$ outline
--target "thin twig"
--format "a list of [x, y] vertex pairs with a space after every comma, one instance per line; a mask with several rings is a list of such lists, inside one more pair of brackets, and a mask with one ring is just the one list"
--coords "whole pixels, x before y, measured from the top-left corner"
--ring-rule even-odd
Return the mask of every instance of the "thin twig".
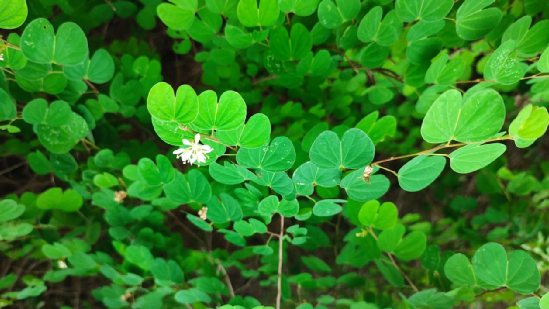
[[[431, 152], [436, 151], [447, 148], [452, 148], [459, 147], [471, 144], [476, 144], [474, 143], [459, 143], [455, 144], [448, 144], [441, 146], [439, 146], [426, 150], [411, 154], [393, 157], [377, 161], [371, 163], [371, 165], [378, 165], [381, 163], [397, 160], [416, 156], [423, 155], [427, 155]], [[504, 140], [512, 140], [513, 138], [508, 135], [498, 137], [487, 140], [483, 143], [485, 143]]]
[[85, 79], [84, 78], [85, 83], [92, 88], [92, 89], [96, 95], [99, 95], [100, 93], [98, 90], [89, 80]]
[[277, 288], [276, 309], [280, 309], [281, 305], [282, 291], [282, 277], [283, 255], [283, 247], [284, 225], [284, 216], [281, 215], [280, 218], [281, 223], [280, 224], [279, 245], [278, 264], [278, 271]]
[[220, 260], [218, 258], [217, 263], [218, 261], [218, 266], [221, 271], [224, 275], [225, 280], [228, 287], [229, 289], [230, 295], [233, 299], [235, 297], [235, 293], [229, 276], [226, 270], [223, 266]]
[[177, 216], [170, 211], [165, 212], [175, 220], [176, 224], [183, 228], [184, 230], [196, 239], [203, 244], [205, 244], [203, 240], [190, 230], [186, 225], [181, 222]]
[[0, 171], [0, 175], [2, 175], [18, 168], [19, 167], [23, 166], [23, 165], [27, 164], [27, 161], [23, 161], [19, 163], [8, 168], [4, 170]]

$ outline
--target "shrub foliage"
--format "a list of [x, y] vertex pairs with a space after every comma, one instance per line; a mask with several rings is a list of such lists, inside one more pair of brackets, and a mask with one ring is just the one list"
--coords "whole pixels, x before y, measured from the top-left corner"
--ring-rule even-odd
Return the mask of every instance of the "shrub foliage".
[[399, 308], [449, 309], [455, 307], [549, 309], [543, 277], [549, 266], [547, 212], [549, 204], [549, 150], [543, 136], [549, 124], [549, 3], [545, 0], [124, 0], [0, 0], [0, 116], [0, 249], [2, 256], [0, 307], [27, 308], [129, 308], [136, 309], [201, 308], [248, 309], [265, 307], [310, 309], [345, 308], [356, 309]]

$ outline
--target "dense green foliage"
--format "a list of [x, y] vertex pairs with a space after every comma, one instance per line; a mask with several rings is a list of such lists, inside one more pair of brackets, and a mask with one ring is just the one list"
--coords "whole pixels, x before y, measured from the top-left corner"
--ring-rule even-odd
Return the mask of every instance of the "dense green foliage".
[[379, 309], [388, 308], [449, 309], [455, 307], [549, 309], [549, 226], [549, 149], [545, 133], [549, 123], [549, 1], [543, 0], [141, 0], [0, 0], [0, 187], [0, 308], [106, 308], [117, 309], [220, 308]]

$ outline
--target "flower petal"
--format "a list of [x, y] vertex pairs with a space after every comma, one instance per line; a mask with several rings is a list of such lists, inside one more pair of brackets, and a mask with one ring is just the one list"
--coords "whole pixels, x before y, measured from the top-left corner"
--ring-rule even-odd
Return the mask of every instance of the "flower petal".
[[195, 136], [195, 144], [198, 144], [200, 140], [200, 134], [197, 133]]

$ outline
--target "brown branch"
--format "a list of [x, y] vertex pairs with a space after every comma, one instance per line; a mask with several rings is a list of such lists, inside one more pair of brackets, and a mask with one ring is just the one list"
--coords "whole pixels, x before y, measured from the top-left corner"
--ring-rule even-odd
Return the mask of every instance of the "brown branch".
[[98, 90], [89, 80], [85, 79], [84, 78], [85, 83], [91, 88], [92, 88], [93, 92], [97, 95], [99, 95], [99, 91]]
[[[371, 165], [377, 165], [381, 163], [412, 157], [422, 155], [429, 154], [430, 152], [437, 151], [442, 149], [459, 147], [471, 144], [474, 144], [472, 143], [459, 143], [455, 144], [448, 144], [441, 146], [439, 146], [426, 150], [411, 154], [393, 157], [377, 161], [371, 163]], [[508, 135], [504, 135], [506, 136], [503, 136], [487, 140], [485, 143], [503, 140], [512, 140], [513, 138]]]

